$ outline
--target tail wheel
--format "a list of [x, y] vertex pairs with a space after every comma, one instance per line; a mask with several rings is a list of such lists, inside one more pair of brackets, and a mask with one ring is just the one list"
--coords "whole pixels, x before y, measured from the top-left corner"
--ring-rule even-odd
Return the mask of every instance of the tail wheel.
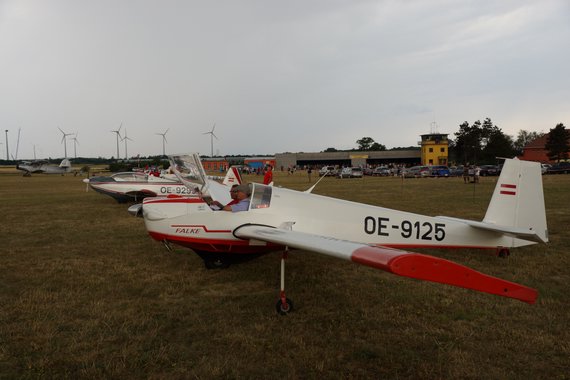
[[292, 311], [293, 309], [293, 304], [291, 300], [287, 298], [286, 297], [284, 301], [280, 299], [276, 304], [276, 309], [277, 313], [281, 315], [285, 315]]

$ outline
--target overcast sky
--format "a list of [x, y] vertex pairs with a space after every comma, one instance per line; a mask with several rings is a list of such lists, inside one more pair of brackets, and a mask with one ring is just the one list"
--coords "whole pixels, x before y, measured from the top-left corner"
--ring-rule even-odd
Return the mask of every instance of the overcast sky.
[[[283, 152], [318, 152], [327, 148], [348, 149], [357, 147], [355, 141], [366, 135], [389, 147], [417, 145], [421, 134], [433, 132], [454, 134], [463, 121], [473, 122], [488, 117], [506, 133], [515, 136], [521, 129], [546, 132], [560, 122], [570, 127], [570, 0], [438, 0], [420, 1], [292, 0], [288, 1], [52, 0], [0, 0], [0, 157], [6, 158], [5, 129], [11, 156], [15, 152], [18, 133], [21, 127], [18, 158], [34, 158], [34, 147], [37, 158], [64, 157], [61, 131], [78, 134], [77, 156], [102, 157], [116, 156], [116, 128], [128, 134], [128, 156], [162, 154], [162, 134], [167, 130], [166, 153], [198, 152], [210, 155], [210, 135], [204, 135], [215, 125], [214, 154], [271, 154]], [[67, 140], [67, 156], [74, 157], [72, 135]], [[126, 154], [121, 142], [120, 157]]]

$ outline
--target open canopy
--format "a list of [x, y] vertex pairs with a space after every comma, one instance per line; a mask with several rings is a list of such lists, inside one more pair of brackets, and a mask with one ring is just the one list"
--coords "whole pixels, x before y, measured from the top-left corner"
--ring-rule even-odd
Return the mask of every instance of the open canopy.
[[197, 187], [202, 191], [206, 182], [206, 175], [201, 163], [199, 155], [196, 153], [191, 154], [186, 154], [170, 155], [169, 158], [172, 170], [185, 186], [192, 190]]

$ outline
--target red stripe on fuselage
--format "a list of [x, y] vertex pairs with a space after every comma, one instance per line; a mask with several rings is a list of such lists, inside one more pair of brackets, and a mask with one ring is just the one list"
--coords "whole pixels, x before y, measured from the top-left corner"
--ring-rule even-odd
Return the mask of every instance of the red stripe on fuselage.
[[162, 203], [206, 203], [205, 201], [197, 196], [187, 195], [189, 196], [183, 196], [172, 198], [155, 198], [144, 202], [147, 204]]
[[182, 224], [178, 225], [171, 225], [171, 227], [177, 228], [175, 227], [182, 228], [191, 228], [193, 227], [198, 228], [202, 228], [205, 232], [210, 233], [229, 233], [233, 232], [230, 230], [212, 230], [208, 229], [205, 225], [191, 225]]
[[165, 234], [157, 232], [149, 231], [149, 235], [154, 239], [158, 241], [166, 240], [175, 244], [195, 250], [211, 252], [224, 252], [236, 254], [267, 253], [273, 251], [284, 249], [283, 246], [267, 243], [267, 245], [249, 245], [249, 240], [225, 239], [221, 239], [197, 238], [173, 235]]

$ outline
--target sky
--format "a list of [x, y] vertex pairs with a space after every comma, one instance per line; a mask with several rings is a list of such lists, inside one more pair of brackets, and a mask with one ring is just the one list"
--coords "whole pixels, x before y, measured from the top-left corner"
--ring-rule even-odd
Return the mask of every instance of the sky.
[[[201, 1], [183, 0], [0, 0], [0, 158], [6, 158], [6, 131], [10, 157], [27, 158], [69, 157], [117, 157], [117, 129], [126, 139], [128, 156], [162, 155], [164, 132], [166, 154], [197, 152], [206, 155], [217, 155], [269, 155], [286, 152], [318, 152], [330, 148], [354, 149], [359, 138], [370, 137], [387, 147], [416, 146], [422, 133], [457, 133], [460, 124], [489, 118], [505, 133], [515, 137], [520, 130], [546, 132], [561, 122], [570, 128], [570, 2], [566, 0], [434, 0], [368, 1], [346, 0], [253, 0]], [[125, 141], [120, 142], [119, 157], [125, 157]], [[77, 136], [68, 136], [64, 147], [61, 130]], [[214, 126], [215, 139], [208, 133]]]

